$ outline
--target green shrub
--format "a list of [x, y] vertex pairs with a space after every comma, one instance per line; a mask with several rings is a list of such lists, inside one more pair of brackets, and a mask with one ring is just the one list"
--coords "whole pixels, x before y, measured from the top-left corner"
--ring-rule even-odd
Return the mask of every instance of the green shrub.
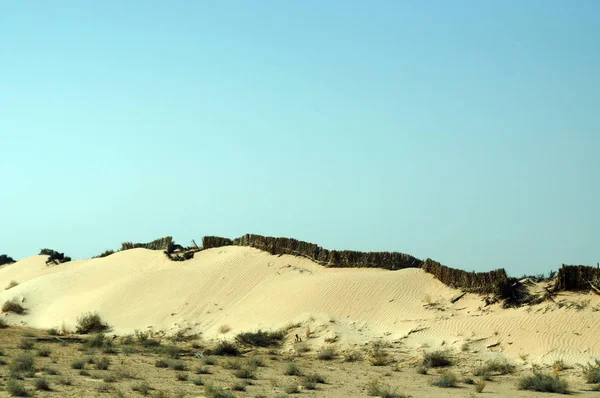
[[562, 380], [558, 377], [554, 377], [548, 374], [539, 373], [535, 373], [529, 376], [524, 376], [519, 379], [518, 388], [522, 390], [528, 390], [542, 392], [551, 392], [563, 394], [568, 394], [568, 383], [564, 380]]
[[94, 361], [95, 368], [98, 370], [107, 370], [109, 367], [110, 363], [110, 359], [106, 357], [102, 357]]
[[29, 396], [29, 392], [25, 389], [24, 384], [20, 381], [16, 379], [10, 378], [6, 383], [6, 391], [11, 395], [9, 396], [22, 397], [27, 397]]
[[332, 360], [336, 358], [337, 354], [335, 347], [331, 346], [327, 346], [329, 347], [323, 347], [319, 350], [317, 354], [317, 358], [321, 360]]
[[231, 388], [234, 391], [245, 391], [248, 384], [245, 382], [237, 382], [233, 384]]
[[285, 393], [290, 394], [296, 394], [300, 393], [300, 391], [298, 385], [294, 384], [293, 384], [286, 386], [284, 389]]
[[2, 312], [4, 313], [8, 313], [10, 312], [21, 315], [25, 313], [25, 308], [15, 301], [13, 300], [7, 300], [9, 301], [5, 301], [2, 307]]
[[160, 368], [168, 368], [169, 366], [169, 364], [164, 360], [160, 359], [156, 361], [155, 366], [155, 367]]
[[594, 365], [589, 364], [584, 368], [584, 372], [585, 378], [587, 383], [600, 383], [600, 360], [596, 360], [596, 364]]
[[451, 366], [452, 362], [447, 351], [434, 351], [434, 352], [426, 353], [423, 358], [422, 365], [431, 368], [444, 367]]
[[107, 329], [108, 325], [101, 319], [100, 315], [97, 312], [93, 313], [89, 312], [77, 318], [76, 333], [81, 334], [86, 334], [94, 332], [101, 332]]
[[8, 328], [8, 325], [4, 319], [0, 319], [0, 329]]
[[416, 369], [417, 373], [424, 375], [428, 374], [429, 368], [427, 366], [423, 365], [418, 365]]
[[212, 384], [210, 384], [205, 387], [204, 395], [205, 394], [207, 398], [234, 398], [236, 397], [232, 393]]
[[176, 380], [179, 381], [187, 381], [189, 376], [185, 373], [178, 372], [177, 374], [176, 372]]
[[13, 358], [9, 366], [9, 369], [12, 374], [34, 373], [35, 369], [34, 368], [34, 362], [35, 364], [34, 358], [31, 354], [27, 353], [23, 353]]
[[216, 359], [211, 357], [205, 357], [203, 360], [204, 364], [207, 365], [212, 366], [216, 364]]
[[246, 379], [254, 379], [256, 378], [255, 373], [255, 369], [247, 366], [240, 369], [238, 369], [233, 372], [234, 374], [237, 378]]
[[284, 374], [290, 376], [298, 376], [302, 375], [302, 372], [298, 365], [294, 363], [287, 363], [284, 370]]
[[486, 364], [474, 370], [474, 376], [482, 376], [487, 374], [492, 375], [492, 374], [499, 375], [503, 375], [511, 373], [515, 371], [515, 366], [505, 361], [493, 360], [486, 362]]
[[259, 330], [256, 332], [249, 332], [241, 333], [236, 336], [236, 340], [239, 344], [244, 345], [256, 347], [262, 347], [279, 346], [282, 342], [285, 337], [285, 333], [282, 331], [274, 332], [270, 332]]
[[51, 328], [47, 330], [47, 334], [51, 336], [57, 336], [59, 335], [59, 331], [55, 328]]
[[34, 386], [36, 390], [41, 391], [50, 391], [51, 389], [47, 380], [43, 378], [39, 378], [34, 381]]
[[195, 371], [196, 374], [211, 374], [211, 371], [206, 367], [197, 367]]
[[44, 369], [44, 373], [45, 373], [48, 375], [60, 375], [60, 371], [58, 369], [51, 367], [47, 367]]
[[441, 375], [439, 379], [433, 383], [436, 386], [442, 388], [449, 388], [456, 387], [457, 385], [457, 377], [454, 375], [450, 373], [446, 373]]
[[142, 381], [132, 386], [132, 390], [138, 392], [143, 395], [148, 395], [151, 390], [153, 390], [153, 389], [149, 384], [149, 383], [145, 381]]
[[326, 379], [322, 376], [316, 373], [312, 373], [305, 376], [304, 379], [312, 382], [322, 384], [326, 384]]
[[194, 385], [199, 386], [203, 386], [204, 384], [204, 382], [202, 378], [198, 377], [193, 380]]
[[74, 369], [83, 369], [85, 366], [85, 361], [81, 359], [77, 360], [76, 360], [71, 363], [71, 368]]
[[377, 380], [373, 380], [367, 384], [367, 395], [376, 397], [385, 398], [408, 398], [408, 396], [403, 394], [398, 393], [396, 390], [391, 390], [389, 386], [382, 384]]
[[265, 365], [265, 364], [264, 360], [260, 357], [255, 356], [251, 356], [248, 360], [248, 364], [251, 366], [256, 367], [264, 367]]
[[69, 386], [72, 385], [72, 380], [70, 378], [66, 377], [60, 377], [62, 378], [58, 379], [58, 383], [65, 386]]
[[22, 338], [19, 343], [18, 347], [21, 349], [25, 350], [29, 350], [33, 348], [35, 343], [34, 342], [34, 341], [28, 338]]
[[38, 356], [43, 357], [49, 357], [51, 353], [51, 350], [47, 348], [42, 348], [38, 350]]
[[169, 367], [174, 370], [177, 371], [186, 371], [187, 369], [187, 367], [185, 363], [181, 361], [175, 360], [173, 360], [169, 362]]
[[226, 341], [220, 341], [217, 345], [212, 351], [211, 354], [221, 356], [240, 356], [240, 351], [237, 345], [233, 343]]
[[158, 350], [159, 353], [173, 359], [177, 359], [179, 358], [181, 353], [181, 349], [179, 347], [172, 345], [168, 345], [166, 346], [161, 346]]
[[96, 348], [100, 348], [104, 347], [104, 345], [108, 343], [111, 344], [112, 342], [109, 343], [109, 340], [107, 340], [104, 334], [100, 333], [94, 333], [84, 341], [84, 346], [89, 349]]

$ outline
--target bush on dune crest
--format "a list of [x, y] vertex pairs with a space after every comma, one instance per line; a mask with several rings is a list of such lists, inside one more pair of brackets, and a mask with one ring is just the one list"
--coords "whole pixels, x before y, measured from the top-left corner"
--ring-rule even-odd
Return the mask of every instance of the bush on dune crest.
[[0, 255], [0, 266], [7, 264], [11, 264], [16, 262], [13, 258], [5, 254], [1, 254], [3, 255]]
[[47, 265], [52, 263], [57, 264], [66, 263], [64, 262], [69, 262], [72, 260], [71, 257], [67, 256], [66, 257], [64, 253], [61, 253], [51, 249], [43, 248], [45, 249], [41, 249], [39, 255], [45, 255], [49, 256], [46, 262]]

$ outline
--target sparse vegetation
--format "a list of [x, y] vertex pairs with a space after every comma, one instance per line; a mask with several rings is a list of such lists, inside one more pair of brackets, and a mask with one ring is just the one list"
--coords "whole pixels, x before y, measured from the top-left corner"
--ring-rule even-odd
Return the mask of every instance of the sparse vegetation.
[[378, 380], [373, 380], [367, 384], [367, 395], [370, 396], [382, 398], [408, 398], [408, 396], [403, 394], [398, 393], [397, 390], [392, 390], [388, 385], [380, 383]]
[[35, 362], [34, 358], [31, 354], [27, 353], [22, 353], [13, 358], [9, 365], [9, 369], [11, 374], [15, 375], [28, 374], [33, 374], [35, 370], [34, 367]]
[[451, 366], [453, 363], [447, 351], [433, 351], [435, 352], [425, 353], [423, 358], [422, 365], [428, 368], [432, 368], [443, 367]]
[[93, 258], [103, 258], [111, 255], [115, 253], [115, 251], [109, 249], [96, 256], [92, 257]]
[[205, 394], [207, 398], [235, 398], [235, 396], [229, 391], [224, 390], [221, 388], [212, 384], [208, 384], [210, 385], [206, 385], [204, 393]]
[[237, 345], [231, 342], [227, 341], [220, 341], [216, 346], [211, 352], [211, 354], [219, 356], [240, 356], [240, 351]]
[[301, 393], [297, 384], [290, 384], [284, 388], [284, 392], [288, 394], [296, 394]]
[[109, 368], [110, 364], [110, 359], [106, 357], [102, 357], [95, 360], [94, 361], [94, 365], [97, 370], [106, 370]]
[[566, 381], [548, 374], [539, 373], [535, 373], [532, 375], [523, 377], [519, 379], [518, 388], [522, 390], [528, 390], [542, 392], [550, 392], [564, 394], [568, 394], [568, 384]]
[[49, 357], [51, 353], [51, 350], [47, 348], [42, 348], [38, 350], [38, 356], [43, 357]]
[[29, 350], [33, 348], [35, 344], [33, 340], [23, 337], [20, 341], [18, 347], [23, 350]]
[[6, 383], [6, 390], [11, 396], [20, 397], [27, 397], [29, 396], [29, 392], [25, 389], [24, 384], [20, 381], [16, 379], [12, 378], [10, 378]]
[[77, 318], [76, 333], [81, 334], [87, 334], [95, 332], [101, 332], [107, 329], [108, 325], [101, 319], [100, 315], [96, 312], [93, 313], [89, 312]]
[[71, 368], [79, 370], [84, 368], [85, 366], [85, 361], [81, 359], [77, 360], [76, 360], [71, 363]]
[[332, 360], [336, 358], [337, 354], [337, 352], [334, 346], [325, 346], [327, 347], [323, 347], [318, 351], [317, 356], [317, 358], [321, 360]]
[[234, 375], [238, 378], [243, 379], [254, 379], [256, 378], [255, 373], [255, 368], [249, 366], [245, 366], [240, 369], [238, 369], [234, 371]]
[[349, 350], [344, 353], [343, 358], [344, 362], [356, 362], [360, 361], [364, 358], [363, 357], [362, 353], [358, 350]]
[[25, 308], [20, 304], [13, 300], [8, 300], [6, 301], [5, 301], [2, 307], [2, 312], [5, 313], [13, 313], [21, 315], [25, 313]]
[[149, 384], [147, 381], [142, 381], [140, 382], [135, 384], [131, 387], [133, 391], [139, 392], [140, 394], [144, 395], [148, 395], [151, 390], [153, 390], [153, 389]]
[[475, 384], [475, 389], [477, 393], [482, 393], [486, 386], [486, 381], [479, 379]]
[[51, 391], [50, 385], [49, 385], [48, 381], [44, 378], [39, 378], [34, 381], [34, 386], [36, 390], [41, 391]]
[[474, 371], [474, 375], [477, 376], [505, 375], [514, 372], [515, 366], [505, 361], [497, 360], [490, 360], [484, 365], [475, 369]]
[[19, 285], [18, 284], [16, 281], [11, 281], [7, 286], [5, 289], [6, 290], [8, 290]]
[[590, 364], [584, 367], [584, 375], [587, 383], [600, 383], [600, 360], [596, 359], [595, 363], [594, 365]]
[[452, 388], [457, 386], [457, 378], [454, 374], [450, 373], [443, 373], [433, 384], [436, 386], [442, 388]]
[[380, 343], [376, 343], [373, 348], [370, 354], [370, 359], [369, 357], [370, 363], [374, 366], [385, 366], [389, 364], [391, 360], [389, 355]]
[[298, 376], [302, 375], [302, 372], [298, 365], [294, 363], [289, 363], [285, 365], [284, 374], [288, 376]]
[[282, 331], [272, 332], [259, 330], [256, 332], [249, 332], [241, 333], [236, 336], [236, 342], [242, 345], [257, 347], [264, 347], [279, 346], [282, 342], [285, 337], [285, 333]]

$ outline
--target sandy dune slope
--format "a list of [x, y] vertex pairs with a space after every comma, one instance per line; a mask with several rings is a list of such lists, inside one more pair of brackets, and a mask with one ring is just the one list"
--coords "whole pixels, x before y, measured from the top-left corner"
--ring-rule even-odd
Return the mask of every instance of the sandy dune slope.
[[551, 302], [535, 306], [516, 309], [501, 309], [499, 305], [485, 306], [480, 297], [469, 294], [454, 304], [449, 301], [458, 291], [444, 285], [420, 269], [393, 271], [373, 269], [327, 269], [306, 259], [292, 256], [273, 256], [253, 248], [232, 246], [198, 252], [192, 261], [170, 262], [161, 252], [139, 249], [116, 253], [106, 258], [76, 261], [56, 266], [45, 266], [45, 256], [36, 256], [0, 268], [0, 289], [13, 280], [20, 284], [9, 290], [0, 290], [0, 302], [15, 299], [23, 302], [28, 311], [26, 315], [3, 315], [8, 322], [42, 328], [66, 326], [72, 329], [78, 316], [89, 311], [98, 311], [117, 334], [149, 329], [171, 333], [181, 330], [202, 333], [205, 338], [223, 337], [218, 332], [224, 324], [231, 329], [224, 337], [231, 336], [243, 330], [281, 327], [292, 322], [302, 324], [295, 331], [302, 336], [308, 327], [314, 334], [313, 344], [322, 344], [324, 340], [336, 340], [340, 345], [362, 343], [379, 338], [402, 342], [410, 351], [444, 347], [456, 350], [467, 349], [491, 356], [501, 352], [514, 360], [548, 363], [560, 358], [568, 362], [586, 362], [600, 355], [600, 296], [569, 293], [559, 295], [555, 301], [583, 304], [577, 309]]

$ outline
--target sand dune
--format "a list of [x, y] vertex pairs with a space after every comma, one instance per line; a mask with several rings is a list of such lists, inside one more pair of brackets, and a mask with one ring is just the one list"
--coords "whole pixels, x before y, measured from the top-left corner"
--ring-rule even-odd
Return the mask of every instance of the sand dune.
[[583, 310], [561, 308], [552, 302], [516, 309], [501, 309], [499, 305], [485, 306], [480, 296], [469, 295], [452, 305], [449, 300], [459, 292], [441, 283], [420, 269], [393, 271], [374, 269], [328, 269], [300, 257], [271, 255], [253, 248], [230, 246], [198, 252], [192, 261], [170, 262], [161, 252], [137, 249], [117, 253], [105, 258], [75, 261], [55, 266], [45, 265], [46, 256], [35, 256], [0, 268], [0, 287], [4, 288], [11, 281], [19, 282], [18, 286], [0, 292], [0, 301], [15, 299], [23, 302], [28, 311], [26, 315], [4, 315], [9, 323], [45, 328], [65, 326], [73, 328], [79, 315], [89, 311], [98, 311], [118, 335], [148, 329], [173, 333], [181, 329], [200, 333], [209, 339], [223, 336], [218, 332], [224, 324], [231, 329], [224, 336], [231, 336], [243, 330], [281, 327], [292, 322], [301, 324], [296, 333], [303, 333], [308, 326], [314, 333], [311, 344], [322, 344], [325, 339], [336, 339], [340, 345], [360, 344], [379, 338], [402, 342], [408, 349], [417, 350], [444, 347], [456, 350], [468, 349], [483, 356], [505, 355], [522, 363], [550, 363], [557, 359], [573, 362], [586, 362], [600, 355], [600, 341], [597, 337], [600, 319], [600, 296], [563, 293], [555, 299], [567, 302], [590, 300]]

